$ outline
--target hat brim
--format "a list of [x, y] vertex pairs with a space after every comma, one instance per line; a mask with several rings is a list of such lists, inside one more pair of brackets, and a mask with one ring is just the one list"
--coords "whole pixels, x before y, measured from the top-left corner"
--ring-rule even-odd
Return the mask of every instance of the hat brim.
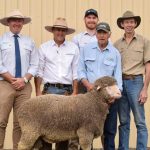
[[121, 17], [117, 19], [117, 24], [119, 28], [124, 29], [121, 25], [121, 24], [123, 21], [124, 20], [128, 19], [132, 19], [132, 18], [136, 20], [137, 24], [135, 28], [136, 28], [140, 25], [141, 21], [141, 17], [139, 16], [136, 16], [132, 17], [128, 17], [124, 18], [126, 17]]
[[45, 29], [50, 32], [53, 33], [53, 28], [58, 28], [67, 29], [66, 35], [67, 34], [68, 35], [74, 33], [75, 31], [75, 29], [69, 28], [67, 28], [63, 26], [57, 26], [59, 25], [55, 26], [45, 26]]
[[23, 24], [27, 24], [31, 22], [31, 18], [29, 17], [22, 17], [24, 18], [20, 17], [14, 17], [16, 16], [12, 17], [7, 17], [0, 19], [0, 23], [6, 26], [8, 26], [8, 19], [13, 18], [24, 19], [24, 20]]
[[97, 17], [98, 19], [98, 14], [96, 14], [92, 12], [85, 14], [84, 18], [85, 17], [86, 17], [90, 15], [93, 15]]
[[108, 33], [111, 31], [101, 28], [100, 28], [96, 31], [99, 32], [100, 30]]

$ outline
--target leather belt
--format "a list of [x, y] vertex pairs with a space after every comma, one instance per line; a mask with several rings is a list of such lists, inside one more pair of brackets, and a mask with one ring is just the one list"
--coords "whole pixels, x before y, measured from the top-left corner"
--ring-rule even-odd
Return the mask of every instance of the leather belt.
[[55, 84], [51, 83], [47, 83], [43, 86], [48, 87], [52, 87], [63, 88], [68, 87], [68, 88], [73, 86], [69, 84], [65, 84], [57, 83]]
[[122, 74], [122, 78], [125, 80], [132, 80], [136, 78], [138, 76], [143, 76], [143, 74], [133, 75]]

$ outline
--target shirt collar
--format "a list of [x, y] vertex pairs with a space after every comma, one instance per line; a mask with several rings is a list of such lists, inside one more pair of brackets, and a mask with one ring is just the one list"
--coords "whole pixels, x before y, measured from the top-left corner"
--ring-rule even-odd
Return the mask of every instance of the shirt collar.
[[[102, 50], [105, 51], [109, 50], [111, 46], [110, 47], [110, 43], [109, 40], [107, 46]], [[93, 49], [97, 49], [100, 50], [98, 43], [97, 41], [97, 43], [94, 47], [93, 45]]]
[[[53, 40], [52, 41], [52, 46], [57, 46], [56, 42]], [[66, 39], [62, 45], [61, 43], [61, 46], [65, 46], [67, 43]]]
[[[14, 35], [14, 33], [13, 33], [11, 31], [7, 33], [9, 34], [8, 35], [11, 37], [15, 36]], [[21, 34], [20, 33], [16, 35], [20, 36], [18, 37], [21, 37]]]
[[[135, 33], [133, 37], [133, 39], [137, 39], [137, 34]], [[122, 40], [125, 40], [125, 33], [122, 37]]]
[[94, 36], [96, 35], [96, 31], [95, 34], [91, 35], [90, 35], [86, 30], [83, 34], [85, 35]]

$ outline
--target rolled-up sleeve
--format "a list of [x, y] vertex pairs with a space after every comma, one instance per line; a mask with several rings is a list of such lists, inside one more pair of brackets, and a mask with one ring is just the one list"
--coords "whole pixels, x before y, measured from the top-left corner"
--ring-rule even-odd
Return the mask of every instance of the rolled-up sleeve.
[[37, 73], [38, 69], [39, 58], [38, 55], [38, 51], [36, 47], [35, 46], [34, 41], [32, 44], [32, 49], [30, 59], [29, 68], [27, 72], [33, 75], [34, 77]]
[[41, 46], [40, 47], [38, 51], [39, 57], [39, 63], [38, 67], [37, 76], [41, 77], [42, 78], [43, 78], [44, 70], [45, 66], [44, 68], [45, 64], [45, 57], [43, 51], [42, 53], [43, 50]]
[[73, 76], [73, 80], [78, 79], [78, 74], [77, 73], [79, 60], [79, 50], [77, 46], [76, 47], [75, 54], [72, 64], [73, 72], [72, 70]]
[[144, 63], [148, 63], [146, 62], [150, 61], [150, 41], [146, 39], [144, 39]]

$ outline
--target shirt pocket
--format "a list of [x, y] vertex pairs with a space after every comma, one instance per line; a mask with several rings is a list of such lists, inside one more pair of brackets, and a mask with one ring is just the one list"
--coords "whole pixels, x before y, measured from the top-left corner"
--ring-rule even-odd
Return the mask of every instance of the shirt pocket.
[[143, 49], [141, 47], [140, 49], [136, 49], [134, 50], [132, 55], [133, 59], [133, 61], [139, 61], [139, 62], [143, 60]]
[[12, 44], [10, 43], [6, 43], [2, 44], [0, 48], [1, 50], [2, 57], [11, 57], [9, 56], [13, 55], [14, 51], [12, 49]]
[[64, 60], [65, 64], [71, 64], [73, 60], [73, 58], [75, 54], [73, 53], [66, 53], [64, 58], [63, 58], [65, 61]]
[[12, 45], [8, 43], [5, 43], [1, 45], [1, 51], [10, 50], [12, 47]]
[[25, 53], [25, 55], [28, 54], [26, 55], [30, 55], [32, 51], [32, 47], [29, 45], [25, 45], [24, 47]]
[[84, 59], [86, 67], [87, 71], [93, 72], [95, 66], [96, 56], [91, 56], [93, 57], [85, 57], [85, 61]]
[[114, 70], [115, 68], [115, 64], [114, 60], [112, 60], [104, 59], [103, 63], [104, 65], [104, 69], [106, 73], [106, 75], [113, 75]]

